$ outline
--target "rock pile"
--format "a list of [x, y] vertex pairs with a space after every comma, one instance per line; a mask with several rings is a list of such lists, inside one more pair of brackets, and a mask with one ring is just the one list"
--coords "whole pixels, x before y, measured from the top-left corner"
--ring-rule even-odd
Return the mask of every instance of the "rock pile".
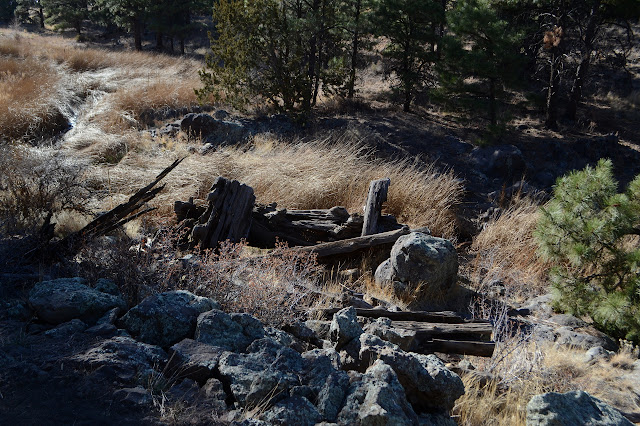
[[[31, 304], [40, 319], [53, 323], [68, 320], [52, 330], [69, 328], [68, 333], [87, 333], [87, 328], [105, 324], [110, 326], [111, 336], [101, 336], [89, 347], [72, 358], [73, 368], [88, 372], [92, 382], [117, 384], [112, 395], [113, 402], [127, 406], [148, 406], [153, 402], [154, 386], [164, 385], [164, 394], [183, 403], [204, 405], [219, 418], [239, 422], [249, 413], [254, 413], [252, 424], [290, 424], [311, 425], [323, 422], [342, 424], [454, 424], [449, 415], [456, 399], [464, 393], [462, 381], [435, 356], [406, 352], [396, 345], [364, 330], [358, 323], [355, 308], [346, 308], [336, 313], [328, 330], [322, 333], [314, 331], [314, 322], [296, 324], [288, 328], [291, 333], [267, 327], [248, 314], [222, 312], [215, 300], [199, 297], [185, 291], [174, 291], [151, 296], [117, 319], [117, 310], [122, 308], [121, 297], [102, 292], [77, 278], [38, 285], [32, 293]], [[41, 300], [44, 290], [50, 303], [45, 305]], [[367, 331], [376, 332], [377, 328], [367, 327]]]

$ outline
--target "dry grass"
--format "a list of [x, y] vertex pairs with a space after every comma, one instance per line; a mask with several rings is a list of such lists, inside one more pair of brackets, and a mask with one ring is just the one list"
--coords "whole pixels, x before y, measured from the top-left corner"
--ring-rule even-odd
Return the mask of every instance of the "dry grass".
[[44, 135], [47, 129], [38, 128], [44, 123], [64, 128], [69, 120], [75, 127], [65, 135], [65, 147], [81, 152], [98, 161], [117, 162], [138, 138], [130, 132], [144, 128], [174, 111], [183, 112], [196, 107], [197, 101], [193, 89], [200, 85], [197, 71], [202, 65], [194, 60], [144, 52], [119, 52], [87, 47], [58, 37], [48, 37], [11, 30], [1, 30], [0, 35], [0, 127], [4, 137], [29, 139], [38, 129]]
[[56, 65], [46, 61], [39, 61], [33, 58], [26, 58], [0, 57], [0, 140], [8, 140], [21, 139], [27, 137], [37, 137], [41, 134], [52, 133], [66, 127], [69, 105], [73, 100], [73, 94], [68, 91], [71, 83], [64, 75]]
[[473, 241], [472, 251], [475, 257], [471, 265], [470, 277], [476, 291], [484, 292], [489, 284], [496, 281], [501, 281], [505, 287], [508, 294], [517, 299], [525, 299], [537, 296], [546, 291], [546, 276], [549, 266], [537, 256], [537, 244], [533, 235], [538, 219], [539, 204], [534, 197], [516, 197], [511, 205], [490, 221]]
[[558, 392], [562, 393], [574, 390], [583, 390], [620, 410], [627, 412], [637, 412], [640, 408], [637, 397], [634, 398], [633, 379], [628, 375], [629, 371], [619, 365], [630, 365], [638, 356], [624, 349], [609, 360], [602, 360], [594, 364], [584, 363], [584, 351], [549, 345], [540, 347], [533, 343], [521, 345], [506, 358], [502, 359], [493, 373], [500, 378], [482, 384], [475, 375], [463, 375], [466, 394], [458, 400], [454, 410], [458, 416], [458, 424], [465, 426], [493, 425], [524, 426], [526, 422], [526, 405], [533, 395], [549, 392]]
[[[253, 186], [259, 203], [277, 202], [280, 207], [302, 209], [344, 206], [351, 212], [362, 212], [370, 181], [384, 177], [392, 179], [385, 212], [395, 215], [399, 221], [415, 227], [428, 226], [434, 234], [455, 238], [454, 209], [462, 195], [462, 183], [450, 172], [438, 172], [432, 164], [416, 164], [406, 161], [388, 161], [375, 158], [369, 150], [349, 133], [342, 133], [319, 140], [284, 143], [275, 136], [265, 135], [256, 138], [253, 145], [242, 147], [225, 147], [207, 155], [190, 155], [174, 173], [166, 177], [167, 189], [158, 198], [158, 205], [166, 216], [172, 215], [170, 208], [175, 200], [189, 198], [204, 199], [214, 178], [221, 175]], [[110, 171], [114, 192], [128, 193], [135, 186], [142, 185], [160, 171], [171, 160], [161, 153], [156, 158], [149, 151], [130, 155]], [[178, 146], [177, 155], [185, 154]]]

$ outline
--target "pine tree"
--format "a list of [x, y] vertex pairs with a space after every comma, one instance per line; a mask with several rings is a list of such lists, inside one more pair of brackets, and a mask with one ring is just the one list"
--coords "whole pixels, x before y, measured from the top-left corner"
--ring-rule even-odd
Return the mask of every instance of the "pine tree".
[[114, 23], [118, 26], [132, 32], [134, 36], [134, 45], [136, 50], [142, 50], [142, 31], [147, 12], [151, 5], [151, 0], [95, 0], [97, 8], [108, 15], [108, 20]]
[[[45, 25], [45, 20], [42, 0], [16, 0], [15, 4], [14, 15], [16, 20], [21, 23], [36, 23], [43, 29]], [[34, 14], [37, 18], [37, 22], [33, 18]]]
[[74, 29], [79, 36], [82, 31], [82, 22], [89, 17], [89, 7], [88, 0], [40, 0], [43, 6], [46, 23], [53, 26], [57, 30], [62, 30], [70, 28]]
[[257, 96], [261, 96], [281, 111], [308, 113], [315, 104], [320, 88], [330, 93], [332, 86], [338, 86], [344, 83], [342, 52], [336, 22], [336, 0], [316, 0], [309, 2], [298, 0], [259, 0], [248, 2], [241, 0], [220, 0], [214, 6], [215, 33], [210, 35], [211, 49], [206, 66], [200, 73], [204, 87], [196, 92], [201, 100], [211, 95], [240, 105]]
[[17, 6], [16, 0], [6, 0], [0, 4], [0, 22], [9, 22], [14, 16], [14, 12]]
[[424, 85], [430, 70], [437, 57], [434, 47], [438, 39], [437, 27], [444, 17], [441, 2], [433, 0], [385, 0], [379, 2], [372, 19], [376, 35], [388, 38], [390, 42], [383, 54], [389, 63], [389, 70], [397, 75], [398, 83], [393, 87], [403, 95], [403, 110], [408, 112], [415, 95]]
[[588, 167], [582, 171], [573, 172], [557, 181], [552, 200], [542, 210], [536, 233], [541, 255], [555, 264], [552, 274], [556, 307], [566, 312], [577, 315], [589, 315], [600, 328], [614, 336], [640, 342], [640, 245], [631, 237], [640, 235], [640, 176], [635, 178], [624, 193], [617, 193], [618, 184], [613, 177], [611, 160], [600, 160], [595, 168]]
[[[453, 34], [445, 39], [446, 60], [441, 72], [444, 81], [448, 83], [451, 90], [462, 89], [487, 99], [488, 113], [491, 125], [497, 125], [497, 101], [504, 87], [516, 83], [520, 77], [523, 60], [520, 50], [521, 34], [513, 30], [508, 22], [500, 18], [489, 0], [459, 0], [447, 15], [447, 21]], [[481, 81], [481, 85], [470, 83], [465, 79], [471, 77]]]

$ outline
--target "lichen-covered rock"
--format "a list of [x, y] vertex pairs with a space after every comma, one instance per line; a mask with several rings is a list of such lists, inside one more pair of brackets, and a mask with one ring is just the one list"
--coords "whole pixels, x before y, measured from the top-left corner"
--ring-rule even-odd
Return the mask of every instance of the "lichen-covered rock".
[[161, 370], [167, 361], [167, 355], [160, 347], [138, 342], [131, 338], [125, 337], [114, 337], [107, 340], [102, 341], [83, 353], [77, 355], [72, 358], [73, 363], [78, 367], [88, 371], [95, 371], [100, 369], [108, 373], [109, 377], [126, 382], [132, 382], [136, 380], [141, 380], [153, 374], [156, 369]]
[[563, 394], [552, 392], [533, 396], [527, 405], [527, 415], [526, 422], [527, 426], [554, 426], [558, 425], [567, 426], [629, 426], [633, 424], [619, 412], [601, 401], [582, 391], [572, 391]]
[[295, 396], [284, 399], [278, 402], [271, 408], [265, 412], [260, 416], [260, 420], [264, 421], [268, 424], [273, 425], [289, 425], [312, 426], [321, 421], [321, 416], [313, 405], [305, 397]]
[[379, 318], [375, 321], [368, 324], [364, 327], [364, 332], [375, 335], [382, 339], [398, 345], [403, 351], [410, 351], [412, 348], [415, 340], [416, 334], [415, 330], [401, 329], [392, 327], [392, 321], [388, 318]]
[[82, 321], [78, 319], [74, 319], [70, 321], [62, 324], [61, 324], [50, 330], [45, 331], [44, 335], [48, 337], [55, 338], [69, 337], [77, 333], [85, 331], [87, 329], [87, 325]]
[[339, 350], [353, 340], [358, 338], [364, 331], [357, 321], [356, 310], [352, 307], [348, 308], [345, 308], [334, 314], [330, 327], [330, 340], [335, 343], [336, 350]]
[[382, 361], [378, 360], [362, 374], [357, 373], [353, 374], [345, 404], [338, 416], [338, 423], [348, 425], [355, 424], [365, 426], [372, 425], [418, 425], [418, 417], [408, 402], [403, 389], [393, 369]]
[[198, 315], [209, 310], [219, 308], [218, 303], [209, 298], [197, 296], [187, 291], [180, 290], [167, 292], [148, 297], [125, 314], [121, 320], [125, 329], [140, 341], [164, 347], [170, 346], [185, 338], [193, 336], [196, 326]]
[[442, 362], [434, 355], [425, 355], [402, 351], [399, 347], [389, 342], [384, 341], [376, 336], [365, 333], [360, 336], [360, 350], [359, 354], [360, 366], [370, 365], [374, 360], [382, 360], [394, 370], [407, 395], [409, 401], [417, 412], [446, 413], [452, 409], [456, 400], [464, 394], [464, 386], [460, 377], [446, 368]]
[[62, 278], [54, 280], [37, 283], [29, 293], [29, 303], [40, 319], [52, 324], [60, 324], [76, 318], [89, 323], [94, 322], [111, 309], [117, 307], [126, 310], [126, 304], [121, 297], [99, 291], [86, 285], [86, 280], [79, 278]]
[[393, 246], [390, 258], [379, 266], [375, 273], [375, 279], [377, 284], [384, 288], [389, 288], [398, 298], [405, 298], [409, 294], [417, 298], [419, 303], [421, 297], [426, 296], [425, 291], [437, 291], [442, 292], [447, 291], [456, 280], [458, 268], [457, 252], [450, 241], [418, 232], [413, 232], [399, 238]]
[[186, 377], [194, 380], [200, 383], [204, 383], [213, 376], [219, 360], [225, 349], [213, 346], [187, 338], [172, 346], [169, 351], [170, 361], [167, 368], [170, 373], [179, 377]]
[[333, 348], [327, 349], [316, 349], [303, 353], [302, 356], [305, 361], [305, 370], [303, 374], [303, 382], [312, 388], [314, 392], [318, 393], [324, 385], [329, 376], [340, 369], [340, 360], [339, 355]]
[[223, 380], [229, 384], [234, 397], [241, 406], [256, 406], [267, 401], [273, 403], [286, 396], [292, 387], [302, 385], [300, 378], [305, 369], [305, 362], [299, 353], [291, 349], [278, 344], [269, 338], [265, 338], [254, 341], [248, 348], [245, 355], [226, 351], [221, 357], [218, 364], [218, 369]]
[[324, 419], [329, 422], [335, 422], [340, 411], [344, 404], [350, 381], [347, 373], [343, 371], [335, 371], [328, 375], [322, 388], [318, 394], [316, 406], [318, 410]]
[[195, 338], [197, 341], [220, 347], [230, 351], [244, 351], [252, 342], [265, 336], [264, 328], [260, 321], [248, 314], [241, 314], [235, 313], [230, 315], [216, 309], [200, 314], [197, 320], [197, 325], [195, 333]]
[[209, 378], [206, 382], [200, 391], [202, 397], [211, 408], [217, 413], [221, 413], [227, 409], [227, 403], [226, 405], [227, 396], [224, 390], [223, 384], [219, 380], [214, 378]]

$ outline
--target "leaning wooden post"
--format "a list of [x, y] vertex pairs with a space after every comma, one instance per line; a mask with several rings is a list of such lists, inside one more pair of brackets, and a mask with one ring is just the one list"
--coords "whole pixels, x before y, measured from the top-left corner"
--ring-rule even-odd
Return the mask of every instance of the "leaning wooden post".
[[382, 205], [386, 200], [390, 181], [389, 177], [384, 179], [375, 180], [370, 183], [368, 195], [365, 207], [364, 217], [364, 221], [361, 236], [364, 236], [374, 234], [378, 232], [378, 222], [381, 216]]

